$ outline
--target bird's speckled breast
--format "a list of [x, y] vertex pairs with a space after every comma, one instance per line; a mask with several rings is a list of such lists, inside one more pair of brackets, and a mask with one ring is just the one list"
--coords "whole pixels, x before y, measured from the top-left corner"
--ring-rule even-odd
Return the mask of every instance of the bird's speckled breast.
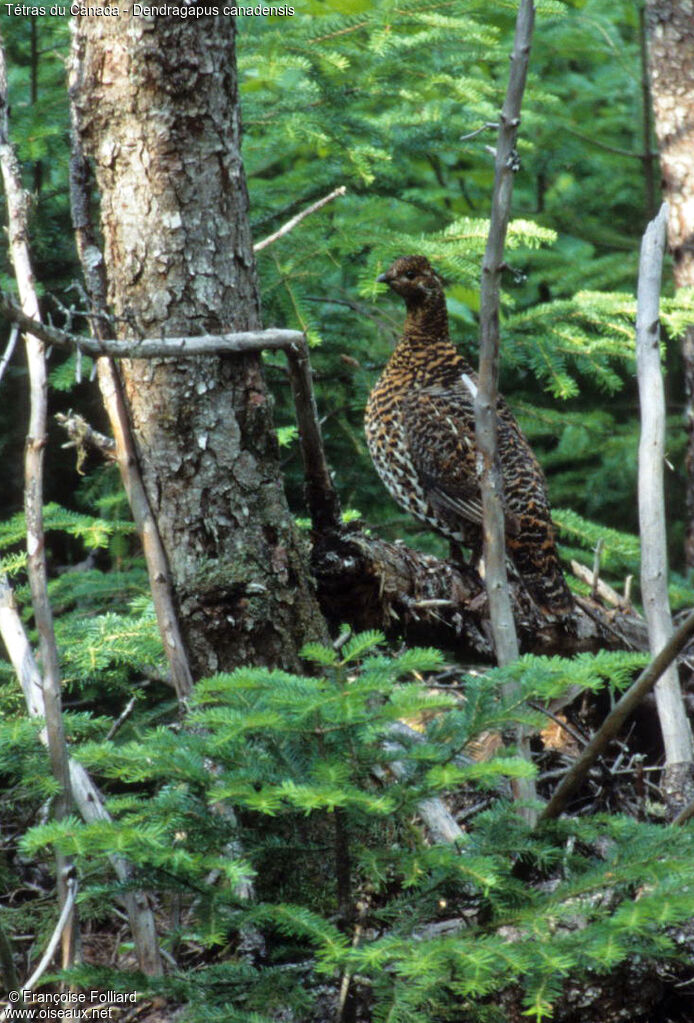
[[398, 345], [386, 368], [370, 394], [365, 413], [365, 431], [368, 448], [378, 475], [395, 501], [421, 521], [456, 540], [461, 541], [460, 533], [443, 529], [441, 521], [432, 511], [410, 454], [410, 448], [401, 411], [403, 398], [415, 388], [425, 386], [437, 378], [453, 380], [465, 369], [469, 369], [448, 340], [428, 343], [427, 350], [419, 352], [411, 346]]

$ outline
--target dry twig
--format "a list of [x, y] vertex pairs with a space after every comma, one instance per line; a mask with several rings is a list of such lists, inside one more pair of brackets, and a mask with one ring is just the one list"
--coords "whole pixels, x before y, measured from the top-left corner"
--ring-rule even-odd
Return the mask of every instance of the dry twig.
[[[496, 413], [499, 365], [499, 318], [500, 288], [505, 239], [510, 216], [513, 176], [516, 165], [514, 155], [534, 22], [534, 5], [532, 0], [521, 0], [518, 12], [508, 87], [500, 119], [495, 161], [495, 176], [489, 232], [483, 262], [480, 302], [480, 344], [479, 381], [475, 404], [476, 435], [482, 492], [485, 578], [496, 656], [499, 664], [504, 665], [518, 658], [519, 648], [514, 621], [506, 567], [504, 513], [502, 499], [502, 484], [497, 455], [497, 430]], [[536, 800], [536, 790], [533, 778], [517, 780], [515, 788], [517, 798], [528, 801]], [[530, 760], [529, 738], [520, 727], [517, 735], [520, 754]], [[531, 824], [535, 818], [534, 811], [527, 807], [522, 813]]]
[[327, 195], [315, 202], [285, 223], [280, 229], [254, 245], [254, 252], [259, 252], [294, 229], [300, 222], [310, 215], [316, 212], [336, 198], [342, 196], [346, 193], [346, 186], [340, 186]]
[[628, 605], [627, 599], [619, 594], [601, 578], [595, 576], [594, 572], [584, 565], [572, 559], [571, 564], [571, 570], [575, 576], [588, 584], [597, 597], [614, 606], [620, 608], [626, 608]]

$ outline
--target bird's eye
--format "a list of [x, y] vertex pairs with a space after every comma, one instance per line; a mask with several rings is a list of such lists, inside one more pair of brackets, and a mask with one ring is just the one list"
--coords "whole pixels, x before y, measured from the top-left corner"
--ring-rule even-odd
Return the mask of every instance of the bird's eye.
[[405, 272], [405, 277], [410, 280], [414, 279], [416, 276], [416, 271], [411, 269]]

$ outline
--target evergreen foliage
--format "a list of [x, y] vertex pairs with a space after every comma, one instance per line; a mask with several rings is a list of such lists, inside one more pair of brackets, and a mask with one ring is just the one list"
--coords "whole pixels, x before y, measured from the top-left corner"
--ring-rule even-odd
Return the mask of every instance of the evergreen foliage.
[[[501, 684], [510, 672], [522, 680], [526, 698], [545, 699], [576, 683], [588, 688], [626, 684], [641, 655], [608, 653], [573, 660], [528, 658], [505, 670], [464, 678], [464, 695], [423, 688], [420, 680], [443, 663], [436, 651], [411, 649], [393, 657], [380, 653], [377, 633], [352, 637], [340, 650], [312, 645], [303, 652], [318, 673], [305, 676], [247, 667], [199, 683], [186, 722], [141, 730], [136, 739], [84, 741], [75, 753], [115, 794], [108, 803], [115, 820], [84, 825], [75, 819], [36, 825], [21, 840], [24, 855], [36, 856], [53, 845], [74, 857], [83, 880], [82, 901], [93, 912], [120, 889], [109, 879], [105, 858], [116, 851], [137, 866], [136, 881], [166, 899], [182, 899], [181, 925], [167, 937], [170, 949], [188, 944], [209, 950], [208, 967], [187, 972], [182, 964], [164, 980], [137, 981], [138, 988], [187, 1000], [186, 1021], [227, 1018], [272, 1020], [291, 1008], [296, 1018], [310, 1019], [321, 976], [332, 983], [348, 970], [375, 1020], [417, 1021], [502, 1019], [498, 1000], [521, 988], [524, 1012], [533, 1020], [549, 1019], [567, 975], [608, 971], [632, 955], [664, 957], [674, 953], [666, 930], [694, 912], [694, 833], [613, 816], [563, 820], [532, 833], [504, 797], [504, 780], [531, 768], [505, 751], [481, 762], [467, 756], [482, 732], [507, 729], [530, 712], [503, 699]], [[491, 794], [487, 809], [472, 816], [458, 845], [427, 843], [412, 823], [422, 802], [438, 796], [477, 799], [481, 790]], [[83, 966], [73, 976], [88, 986], [125, 987], [133, 977]], [[333, 856], [351, 860], [349, 906], [335, 889]], [[254, 962], [242, 954], [243, 935], [261, 934], [265, 952]], [[391, 729], [402, 720], [417, 722], [419, 737], [410, 741]], [[237, 886], [252, 878], [257, 899], [244, 900]], [[358, 916], [361, 938], [351, 937]]]
[[[338, 14], [318, 0], [304, 0], [288, 28], [281, 19], [242, 19], [239, 54], [245, 133], [244, 149], [255, 235], [259, 238], [338, 184], [347, 184], [348, 193], [258, 255], [266, 320], [309, 331], [328, 452], [342, 499], [389, 533], [441, 553], [444, 548], [392, 506], [369, 466], [360, 424], [366, 396], [397, 335], [402, 311], [373, 282], [397, 253], [423, 251], [448, 280], [447, 295], [453, 331], [473, 363], [477, 361], [475, 315], [494, 164], [485, 148], [493, 133], [465, 137], [496, 118], [505, 80], [513, 6], [433, 2], [425, 7], [355, 0]], [[638, 12], [625, 0], [606, 8], [595, 0], [583, 0], [570, 7], [540, 5], [519, 145], [522, 166], [515, 183], [502, 321], [502, 385], [545, 461], [553, 504], [567, 503], [585, 518], [635, 532], [635, 457], [638, 417], [633, 386], [634, 289], [640, 235], [647, 216], [642, 158], [651, 141], [643, 139]], [[691, 315], [691, 300], [682, 294], [665, 302], [663, 320], [674, 341]], [[300, 468], [295, 447], [286, 469], [292, 499], [300, 506]], [[293, 422], [287, 393], [280, 391], [280, 420]], [[584, 445], [575, 446], [576, 428], [588, 431]], [[681, 451], [674, 417], [671, 451]], [[601, 429], [589, 426], [602, 409]], [[671, 551], [680, 560], [676, 530]]]

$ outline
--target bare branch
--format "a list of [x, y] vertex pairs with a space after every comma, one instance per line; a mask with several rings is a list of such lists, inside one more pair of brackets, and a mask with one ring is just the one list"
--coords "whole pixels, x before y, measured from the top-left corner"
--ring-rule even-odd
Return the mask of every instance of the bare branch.
[[[663, 257], [666, 241], [668, 206], [664, 202], [657, 216], [647, 227], [642, 241], [637, 294], [636, 346], [637, 350], [637, 371], [641, 411], [641, 432], [639, 450], [638, 498], [641, 541], [641, 588], [651, 653], [655, 654], [671, 638], [673, 629], [667, 587], [668, 572], [663, 467], [665, 452], [665, 398], [660, 359], [659, 307]], [[677, 668], [673, 663], [663, 675], [654, 689], [666, 756], [666, 773], [671, 765], [692, 762], [692, 738], [680, 686]]]
[[480, 127], [460, 137], [460, 141], [466, 141], [475, 137], [487, 130], [493, 129], [496, 130], [500, 127], [497, 122], [487, 122]]
[[540, 814], [540, 821], [559, 817], [570, 798], [583, 782], [591, 767], [618, 733], [626, 719], [653, 688], [658, 680], [687, 644], [694, 631], [694, 612], [691, 612], [660, 652], [643, 671], [614, 707], [580, 757], [563, 778], [549, 802]]
[[639, 42], [641, 71], [642, 113], [642, 128], [644, 152], [642, 159], [644, 175], [646, 210], [649, 219], [655, 215], [656, 207], [656, 177], [655, 172], [659, 154], [651, 150], [651, 141], [653, 137], [653, 124], [654, 108], [650, 85], [648, 45], [647, 41], [646, 14], [645, 5], [639, 5], [638, 9], [639, 25]]
[[505, 664], [517, 658], [518, 646], [508, 592], [504, 538], [505, 534], [501, 479], [497, 461], [497, 438], [496, 405], [498, 392], [500, 283], [506, 234], [510, 215], [513, 180], [512, 160], [519, 122], [534, 20], [533, 0], [522, 0], [519, 8], [509, 82], [501, 118], [496, 155], [495, 178], [489, 231], [484, 258], [481, 284], [479, 385], [476, 397], [476, 437], [480, 460], [480, 472], [484, 513], [485, 557], [485, 574], [490, 606], [490, 614], [499, 664]]
[[63, 330], [41, 323], [36, 316], [29, 316], [8, 296], [0, 291], [0, 310], [23, 330], [29, 332], [46, 343], [62, 350], [79, 350], [95, 359], [105, 355], [115, 358], [148, 359], [165, 357], [178, 358], [193, 358], [204, 355], [217, 354], [232, 354], [270, 350], [283, 350], [294, 344], [301, 343], [304, 336], [300, 331], [272, 329], [262, 331], [232, 332], [219, 335], [204, 335], [196, 337], [152, 338], [125, 341], [99, 337], [95, 338]]
[[563, 126], [563, 130], [568, 134], [581, 140], [602, 150], [625, 158], [641, 160], [652, 160], [658, 156], [658, 151], [644, 152], [635, 152], [614, 146], [606, 143], [590, 135], [585, 134], [567, 126]]
[[586, 566], [572, 559], [571, 564], [571, 569], [574, 575], [590, 586], [595, 591], [596, 595], [606, 602], [618, 608], [625, 608], [629, 606], [629, 602], [626, 597], [619, 594], [601, 578], [596, 578], [593, 572]]
[[254, 245], [254, 252], [259, 252], [294, 229], [300, 222], [310, 215], [316, 212], [336, 198], [342, 196], [346, 193], [346, 186], [340, 186], [327, 195], [314, 203], [286, 222], [280, 229]]
[[1, 361], [0, 362], [0, 382], [13, 355], [19, 333], [19, 329], [17, 325], [13, 324], [10, 334], [10, 337]]
[[137, 696], [132, 696], [119, 716], [114, 722], [108, 732], [105, 738], [106, 742], [111, 741], [125, 722], [131, 715], [137, 700]]
[[[68, 350], [78, 349], [99, 359], [104, 356], [135, 358], [193, 358], [201, 355], [258, 352], [266, 349], [286, 351], [289, 361], [289, 374], [295, 402], [307, 483], [307, 503], [316, 528], [324, 530], [338, 527], [340, 520], [339, 502], [333, 486], [325, 457], [313, 390], [306, 340], [302, 333], [294, 330], [273, 330], [242, 332], [198, 337], [125, 341], [90, 338], [42, 324], [35, 318], [29, 317], [7, 296], [0, 293], [0, 308], [24, 330], [29, 330], [49, 344]], [[119, 385], [116, 377], [100, 369], [100, 383], [116, 438], [116, 451], [123, 451], [118, 445], [118, 433], [125, 443], [126, 416], [113, 410]], [[118, 455], [124, 476], [132, 476], [135, 464], [133, 448], [127, 458]], [[144, 519], [153, 522], [143, 487], [138, 502]], [[132, 492], [131, 507], [138, 489], [132, 478], [125, 485]], [[139, 533], [145, 534], [136, 517]], [[96, 323], [106, 322], [102, 317]], [[163, 578], [159, 570], [156, 577]], [[184, 685], [182, 695], [188, 691]]]
[[555, 714], [551, 709], [533, 701], [529, 701], [528, 706], [537, 711], [545, 715], [570, 736], [581, 746], [585, 746], [588, 741], [585, 736], [580, 733], [558, 714]]
[[[495, 176], [489, 232], [483, 261], [480, 303], [480, 352], [478, 389], [475, 401], [476, 437], [483, 507], [485, 580], [497, 662], [503, 666], [519, 657], [519, 647], [514, 622], [506, 568], [504, 515], [502, 499], [502, 483], [497, 454], [497, 431], [496, 412], [499, 366], [499, 320], [500, 286], [505, 240], [510, 214], [515, 163], [514, 156], [534, 22], [534, 5], [532, 0], [521, 0], [518, 11], [508, 87], [501, 115], [495, 158]], [[536, 798], [534, 779], [519, 779], [515, 790], [517, 798], [530, 801]], [[530, 759], [529, 741], [523, 729], [519, 728], [517, 735], [520, 752], [526, 759]], [[535, 814], [527, 809], [523, 814], [531, 823]]]
[[[339, 502], [331, 480], [324, 452], [313, 390], [306, 340], [302, 333], [294, 330], [273, 330], [242, 332], [198, 337], [128, 341], [89, 338], [46, 325], [26, 316], [12, 300], [0, 292], [0, 309], [24, 329], [33, 331], [39, 337], [58, 348], [79, 349], [95, 357], [159, 358], [163, 356], [193, 358], [201, 355], [256, 352], [268, 349], [286, 351], [289, 362], [289, 374], [295, 402], [307, 483], [307, 503], [316, 528], [324, 530], [338, 527], [340, 519]], [[100, 370], [100, 382], [115, 434], [117, 429], [125, 439], [124, 427], [128, 420], [118, 413], [119, 428], [115, 424], [112, 409], [119, 385], [115, 375], [106, 380], [105, 371]], [[143, 488], [139, 504], [144, 515], [146, 496]], [[129, 458], [127, 462], [128, 474], [132, 475], [134, 462]], [[135, 485], [131, 479], [130, 486], [133, 491], [132, 504]], [[160, 570], [156, 577], [162, 578]], [[151, 518], [151, 511], [145, 517]]]
[[32, 991], [49, 965], [66, 927], [74, 907], [78, 888], [77, 878], [73, 871], [66, 879], [67, 896], [51, 938], [33, 974], [22, 986], [22, 992], [28, 992]]
[[313, 388], [307, 344], [303, 336], [301, 343], [287, 347], [290, 380], [297, 418], [304, 468], [306, 501], [314, 529], [320, 533], [340, 530], [341, 514], [339, 499], [333, 484], [325, 454]]

